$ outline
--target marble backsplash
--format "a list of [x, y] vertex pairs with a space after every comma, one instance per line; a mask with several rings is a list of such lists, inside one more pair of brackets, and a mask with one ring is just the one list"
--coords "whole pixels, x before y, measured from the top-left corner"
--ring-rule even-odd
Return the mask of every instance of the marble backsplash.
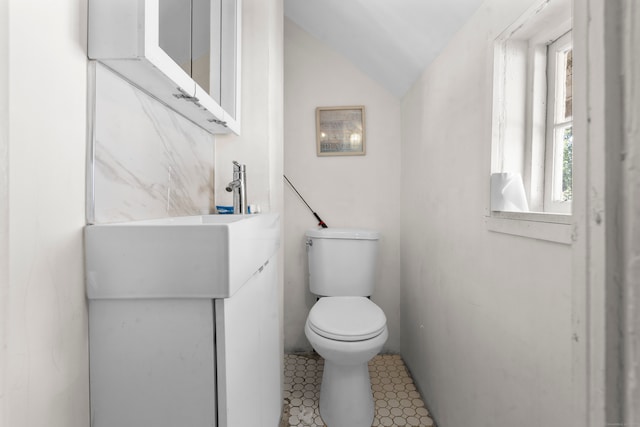
[[95, 81], [94, 110], [92, 130], [93, 135], [89, 152], [87, 219], [89, 223], [107, 223], [141, 219], [148, 219], [209, 213], [213, 207], [214, 153], [214, 137], [183, 117], [130, 84], [101, 64], [95, 63]]

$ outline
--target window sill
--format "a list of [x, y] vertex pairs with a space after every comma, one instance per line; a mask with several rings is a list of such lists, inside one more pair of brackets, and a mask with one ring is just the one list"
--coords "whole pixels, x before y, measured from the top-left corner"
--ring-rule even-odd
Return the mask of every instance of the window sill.
[[553, 242], [570, 245], [573, 241], [572, 236], [572, 216], [564, 214], [554, 214], [534, 212], [503, 212], [493, 211], [489, 217], [485, 217], [486, 226], [489, 231]]

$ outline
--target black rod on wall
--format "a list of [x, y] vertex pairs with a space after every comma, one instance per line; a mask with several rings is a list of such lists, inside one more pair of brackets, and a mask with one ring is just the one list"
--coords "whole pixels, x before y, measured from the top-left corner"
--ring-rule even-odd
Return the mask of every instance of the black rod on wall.
[[309, 209], [315, 217], [319, 222], [319, 226], [323, 228], [329, 228], [326, 224], [319, 216], [309, 205], [302, 196], [297, 190], [287, 177], [283, 173], [283, 176], [286, 181], [304, 203]]

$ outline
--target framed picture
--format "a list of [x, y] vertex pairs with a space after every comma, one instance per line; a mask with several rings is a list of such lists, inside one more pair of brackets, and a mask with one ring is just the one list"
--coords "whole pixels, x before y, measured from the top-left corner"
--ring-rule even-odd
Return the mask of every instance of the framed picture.
[[326, 156], [365, 155], [365, 111], [364, 106], [348, 106], [346, 107], [320, 107], [316, 108], [316, 128], [317, 156]]

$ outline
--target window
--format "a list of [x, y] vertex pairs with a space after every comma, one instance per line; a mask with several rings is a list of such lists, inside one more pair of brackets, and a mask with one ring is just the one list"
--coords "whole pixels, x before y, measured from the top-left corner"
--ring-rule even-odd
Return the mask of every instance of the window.
[[544, 211], [571, 213], [572, 187], [573, 120], [572, 113], [572, 47], [571, 32], [568, 33], [549, 44], [547, 48], [547, 80], [548, 84], [545, 156], [545, 170]]
[[[503, 31], [494, 42], [493, 120], [491, 150], [491, 203], [488, 214], [491, 219], [508, 219], [518, 221], [531, 221], [568, 225], [570, 221], [572, 194], [573, 135], [572, 98], [572, 65], [573, 53], [571, 33], [571, 0], [539, 0], [515, 22]], [[564, 234], [570, 237], [570, 230]]]

